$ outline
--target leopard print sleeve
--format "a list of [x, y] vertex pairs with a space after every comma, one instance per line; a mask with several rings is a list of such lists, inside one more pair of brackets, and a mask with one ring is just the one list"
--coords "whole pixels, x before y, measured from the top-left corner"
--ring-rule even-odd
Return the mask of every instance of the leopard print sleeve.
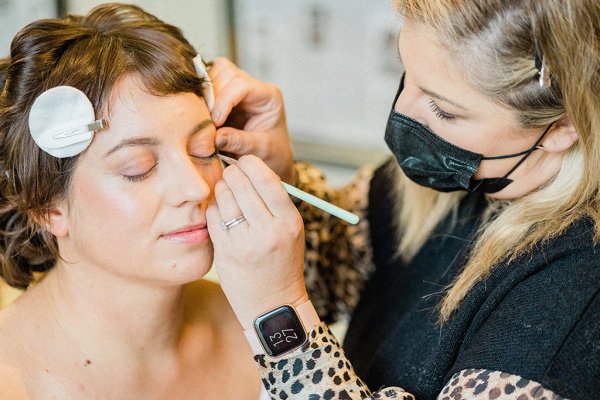
[[550, 400], [564, 400], [565, 398], [545, 388], [537, 382], [504, 372], [484, 369], [466, 369], [455, 373], [438, 396], [438, 400], [502, 400], [506, 399], [523, 400], [545, 399]]
[[308, 163], [298, 162], [296, 166], [297, 186], [303, 190], [354, 213], [360, 217], [360, 222], [356, 225], [349, 224], [318, 209], [310, 204], [294, 200], [305, 223], [306, 252], [305, 257], [305, 279], [309, 295], [321, 319], [329, 323], [342, 319], [347, 319], [356, 305], [364, 283], [374, 268], [371, 257], [372, 253], [369, 238], [369, 226], [366, 217], [369, 187], [374, 168], [369, 166], [361, 168], [357, 173], [351, 183], [344, 187], [335, 189], [328, 185], [321, 171]]
[[369, 389], [355, 373], [351, 364], [346, 358], [340, 345], [325, 323], [321, 323], [312, 330], [309, 335], [309, 340], [303, 347], [280, 359], [271, 358], [265, 355], [256, 355], [255, 360], [258, 364], [263, 384], [271, 399], [306, 399], [310, 400], [325, 399], [415, 399], [412, 395], [399, 388], [385, 388], [376, 393], [372, 393]]
[[[355, 373], [352, 366], [345, 356], [340, 344], [324, 322], [311, 330], [307, 344], [282, 358], [272, 358], [263, 354], [255, 356], [263, 384], [271, 399], [306, 399], [311, 400], [326, 399], [416, 399], [413, 395], [398, 387], [388, 387], [373, 393]], [[439, 394], [437, 400], [527, 400], [531, 399], [564, 400], [565, 398], [544, 387], [539, 383], [513, 374], [485, 369], [465, 369], [454, 374]]]

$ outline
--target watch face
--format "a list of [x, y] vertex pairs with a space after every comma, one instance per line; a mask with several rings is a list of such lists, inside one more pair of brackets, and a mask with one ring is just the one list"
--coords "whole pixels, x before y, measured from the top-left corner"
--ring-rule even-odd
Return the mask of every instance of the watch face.
[[293, 308], [289, 306], [282, 306], [264, 315], [257, 318], [255, 322], [255, 328], [267, 354], [274, 357], [292, 350], [303, 344], [306, 340], [306, 334], [302, 325]]

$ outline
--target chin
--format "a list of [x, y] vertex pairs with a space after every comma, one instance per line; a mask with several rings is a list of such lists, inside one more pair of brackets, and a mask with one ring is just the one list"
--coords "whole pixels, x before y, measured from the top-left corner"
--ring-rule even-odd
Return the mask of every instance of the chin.
[[168, 286], [182, 286], [201, 279], [205, 277], [211, 269], [211, 265], [203, 266], [197, 266], [199, 265], [192, 266], [181, 263], [182, 264], [177, 264], [165, 265], [161, 274], [163, 279], [158, 279]]
[[165, 262], [161, 268], [161, 275], [166, 276], [166, 280], [171, 283], [177, 285], [182, 285], [204, 278], [212, 268], [213, 260], [213, 250], [211, 246], [210, 249], [205, 248], [200, 251], [195, 251], [179, 257], [175, 257], [171, 260]]

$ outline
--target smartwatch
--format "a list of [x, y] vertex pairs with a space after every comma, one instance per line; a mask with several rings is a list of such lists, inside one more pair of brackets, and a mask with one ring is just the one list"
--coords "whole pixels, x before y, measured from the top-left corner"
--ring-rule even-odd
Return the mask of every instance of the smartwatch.
[[311, 302], [308, 301], [294, 308], [290, 305], [283, 305], [257, 317], [254, 322], [253, 329], [248, 329], [244, 331], [246, 337], [255, 355], [256, 354], [267, 354], [272, 357], [277, 357], [290, 352], [302, 346], [308, 340], [308, 333], [312, 328], [321, 322]]

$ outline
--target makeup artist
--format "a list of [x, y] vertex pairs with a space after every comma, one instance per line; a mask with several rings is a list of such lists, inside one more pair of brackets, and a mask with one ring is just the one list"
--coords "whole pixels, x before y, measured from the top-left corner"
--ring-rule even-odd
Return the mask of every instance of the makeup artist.
[[[339, 190], [328, 187], [320, 171], [302, 161], [293, 164], [281, 95], [274, 86], [253, 79], [224, 59], [217, 60], [210, 73], [218, 96], [212, 115], [218, 126], [217, 147], [237, 155], [254, 154], [265, 160], [282, 179], [363, 216], [358, 226], [349, 225], [306, 204], [296, 203], [305, 222], [304, 279], [301, 264], [302, 244], [271, 240], [282, 219], [281, 200], [264, 187], [272, 179], [254, 156], [241, 157], [238, 166], [227, 167], [214, 203], [207, 212], [222, 286], [253, 346], [264, 384], [273, 399], [342, 399], [375, 398], [460, 399], [597, 398], [600, 391], [600, 66], [600, 3], [596, 0], [459, 0], [398, 0], [393, 3], [405, 20], [398, 45], [405, 68], [384, 135], [393, 156], [381, 166], [362, 168], [351, 185]], [[257, 263], [250, 249], [287, 249], [294, 246], [297, 256], [278, 265]], [[352, 316], [342, 350], [325, 323]], [[225, 230], [215, 227], [218, 220], [228, 220], [244, 215], [247, 221]], [[292, 232], [297, 232], [296, 217], [291, 215]]]

